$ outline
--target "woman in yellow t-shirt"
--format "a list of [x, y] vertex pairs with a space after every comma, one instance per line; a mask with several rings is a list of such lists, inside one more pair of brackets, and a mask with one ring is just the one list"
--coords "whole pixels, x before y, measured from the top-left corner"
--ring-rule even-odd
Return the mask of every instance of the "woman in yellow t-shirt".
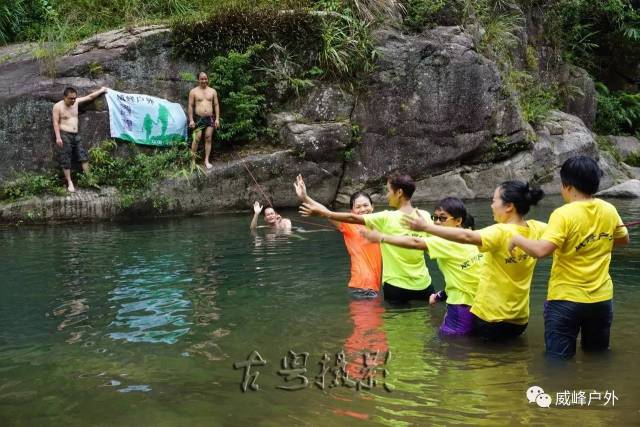
[[[440, 301], [447, 301], [447, 312], [439, 329], [440, 335], [465, 335], [471, 333], [473, 326], [473, 316], [470, 311], [480, 276], [482, 255], [478, 250], [477, 246], [457, 243], [434, 236], [421, 238], [415, 237], [383, 234], [372, 230], [361, 233], [369, 240], [411, 249], [418, 249], [427, 251], [431, 259], [437, 260], [438, 265], [444, 276], [445, 282], [445, 289], [431, 295], [429, 303], [433, 305]], [[439, 202], [431, 218], [435, 224], [440, 224], [447, 227], [468, 228], [473, 229], [474, 219], [467, 212], [463, 202], [459, 198], [447, 197]]]
[[503, 340], [516, 337], [523, 333], [528, 323], [529, 315], [529, 292], [536, 259], [519, 250], [512, 253], [508, 251], [508, 243], [514, 235], [522, 235], [528, 238], [537, 239], [544, 231], [546, 224], [533, 220], [525, 220], [524, 216], [528, 213], [531, 205], [535, 205], [543, 196], [542, 190], [529, 188], [529, 184], [519, 181], [505, 181], [495, 189], [491, 206], [496, 224], [477, 231], [431, 224], [422, 218], [405, 217], [406, 225], [415, 230], [420, 230], [445, 239], [460, 243], [476, 245], [484, 255], [477, 291], [470, 310], [473, 315], [473, 333], [490, 340]]
[[585, 156], [576, 156], [566, 160], [560, 169], [561, 193], [566, 204], [553, 211], [549, 219], [549, 226], [539, 239], [514, 236], [509, 247], [517, 246], [532, 256], [538, 258], [554, 254], [544, 312], [546, 354], [551, 357], [570, 358], [576, 354], [577, 337], [580, 333], [582, 349], [589, 351], [601, 351], [609, 348], [611, 326], [613, 318], [613, 284], [609, 272], [613, 247], [628, 245], [629, 235], [615, 207], [609, 203], [594, 197], [598, 190], [602, 171], [595, 160]]

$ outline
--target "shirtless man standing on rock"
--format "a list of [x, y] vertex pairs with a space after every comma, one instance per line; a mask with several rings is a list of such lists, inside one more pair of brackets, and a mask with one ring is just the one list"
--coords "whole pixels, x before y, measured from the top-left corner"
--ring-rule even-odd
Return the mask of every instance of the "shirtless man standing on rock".
[[[191, 90], [189, 94], [188, 109], [189, 127], [193, 129], [191, 150], [194, 160], [198, 144], [201, 138], [203, 129], [205, 132], [205, 154], [204, 163], [206, 168], [210, 169], [212, 166], [209, 159], [212, 146], [212, 140], [214, 129], [218, 129], [220, 125], [219, 121], [220, 111], [216, 89], [209, 87], [208, 75], [204, 72], [199, 72], [198, 77], [199, 85]], [[215, 111], [215, 120], [214, 117], [214, 109]]]
[[89, 158], [86, 150], [82, 147], [78, 133], [78, 104], [91, 101], [107, 91], [107, 87], [103, 87], [86, 96], [78, 98], [76, 89], [68, 86], [63, 93], [63, 99], [55, 104], [53, 108], [53, 126], [56, 140], [58, 160], [63, 170], [69, 192], [75, 192], [75, 188], [71, 178], [71, 169], [72, 157], [75, 156], [82, 164], [83, 171], [87, 174], [89, 167]]

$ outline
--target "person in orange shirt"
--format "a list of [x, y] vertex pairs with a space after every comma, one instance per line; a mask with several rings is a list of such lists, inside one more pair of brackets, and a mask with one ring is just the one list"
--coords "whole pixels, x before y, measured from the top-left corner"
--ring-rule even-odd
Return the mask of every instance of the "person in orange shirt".
[[[381, 253], [379, 244], [370, 242], [359, 233], [367, 228], [363, 225], [330, 221], [343, 234], [345, 245], [351, 261], [351, 276], [348, 286], [351, 295], [355, 298], [377, 298], [380, 292], [382, 265]], [[359, 191], [351, 195], [350, 200], [351, 212], [358, 215], [373, 213], [373, 205], [370, 197], [367, 193]], [[323, 205], [310, 198], [307, 193], [303, 177], [299, 174], [294, 185], [298, 198], [304, 203], [308, 203], [326, 209]]]

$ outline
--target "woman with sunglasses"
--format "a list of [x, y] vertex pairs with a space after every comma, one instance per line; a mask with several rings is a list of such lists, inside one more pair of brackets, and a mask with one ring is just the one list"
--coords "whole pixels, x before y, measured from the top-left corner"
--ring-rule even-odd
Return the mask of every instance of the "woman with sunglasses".
[[[470, 311], [477, 287], [480, 275], [480, 262], [483, 256], [475, 245], [457, 243], [434, 236], [422, 238], [406, 236], [393, 236], [380, 233], [376, 231], [364, 231], [362, 235], [372, 242], [380, 242], [401, 247], [427, 251], [430, 258], [436, 260], [445, 280], [445, 289], [431, 295], [429, 302], [433, 305], [440, 301], [447, 301], [447, 310], [443, 322], [439, 329], [441, 335], [465, 335], [471, 333], [473, 326], [473, 316]], [[439, 202], [431, 218], [435, 224], [448, 227], [473, 229], [474, 221], [472, 216], [468, 214], [463, 202], [459, 198], [447, 197]]]
[[538, 221], [524, 219], [531, 206], [536, 204], [544, 195], [543, 190], [530, 188], [529, 184], [516, 180], [503, 182], [495, 189], [491, 206], [494, 218], [497, 223], [477, 231], [432, 224], [423, 218], [405, 217], [405, 224], [412, 229], [423, 231], [459, 243], [476, 245], [484, 255], [477, 291], [470, 311], [473, 316], [473, 333], [489, 340], [504, 340], [516, 337], [522, 334], [527, 326], [529, 318], [529, 292], [534, 269], [537, 259], [530, 256], [521, 250], [509, 251], [509, 243], [514, 235], [520, 235], [528, 239], [540, 239], [547, 225]]

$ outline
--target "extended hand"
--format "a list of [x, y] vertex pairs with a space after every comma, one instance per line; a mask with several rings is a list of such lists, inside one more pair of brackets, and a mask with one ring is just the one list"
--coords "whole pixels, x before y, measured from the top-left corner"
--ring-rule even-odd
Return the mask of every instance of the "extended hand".
[[404, 226], [416, 231], [427, 231], [429, 224], [426, 220], [419, 215], [415, 217], [405, 214], [402, 220]]
[[303, 179], [301, 175], [299, 174], [296, 178], [296, 182], [294, 182], [294, 186], [296, 193], [297, 197], [299, 198], [301, 202], [305, 201], [307, 196], [306, 191], [306, 187]]
[[257, 200], [254, 204], [253, 209], [254, 207], [254, 213], [259, 215], [263, 208]]
[[369, 241], [373, 243], [378, 243], [380, 242], [382, 238], [382, 234], [375, 230], [370, 230], [364, 229], [360, 231], [360, 235], [365, 238]]
[[430, 295], [429, 299], [429, 303], [430, 305], [434, 305], [438, 302], [438, 298], [437, 293], [434, 293]]
[[323, 210], [319, 209], [319, 208], [308, 203], [303, 203], [299, 208], [299, 212], [303, 217], [316, 216], [322, 216]]

